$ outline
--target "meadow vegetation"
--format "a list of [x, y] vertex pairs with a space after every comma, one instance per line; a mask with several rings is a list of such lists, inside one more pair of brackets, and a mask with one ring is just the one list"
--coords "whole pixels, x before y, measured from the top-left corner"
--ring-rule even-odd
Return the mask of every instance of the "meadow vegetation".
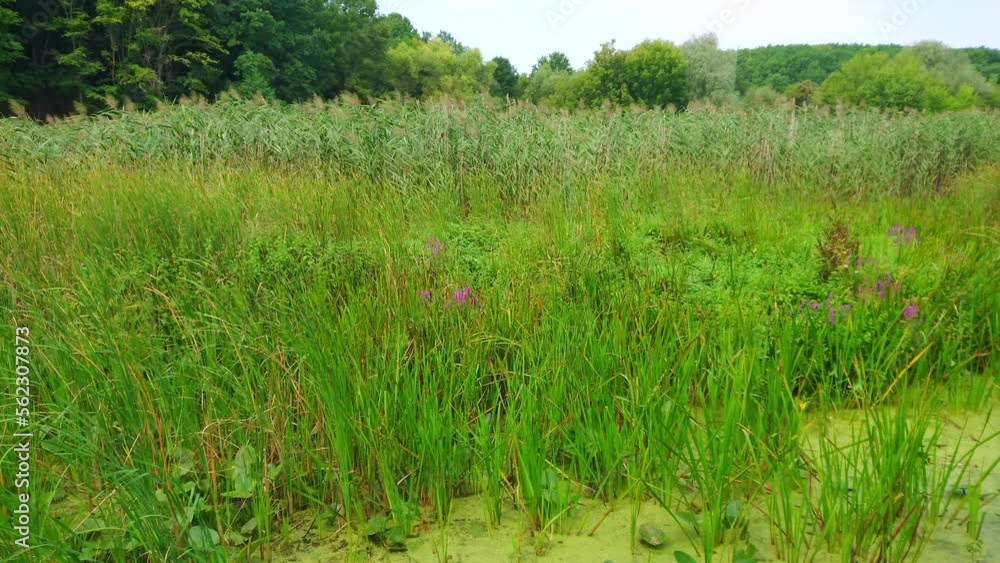
[[[490, 526], [519, 515], [529, 536], [502, 559], [545, 553], [555, 533], [588, 533], [566, 525], [587, 501], [634, 509], [628, 548], [641, 553], [639, 506], [649, 501], [668, 511], [689, 541], [667, 547], [705, 560], [916, 561], [938, 528], [961, 525], [962, 548], [985, 558], [997, 511], [994, 467], [970, 462], [984, 448], [996, 450], [996, 434], [962, 424], [965, 412], [988, 413], [996, 403], [1000, 317], [1000, 115], [983, 112], [929, 114], [785, 106], [749, 111], [606, 110], [571, 113], [488, 101], [360, 104], [347, 100], [289, 106], [232, 97], [219, 103], [164, 106], [156, 113], [111, 111], [44, 124], [21, 118], [0, 119], [0, 310], [6, 323], [31, 327], [36, 454], [34, 555], [41, 560], [252, 560], [276, 557], [302, 513], [352, 538], [343, 555], [362, 560], [403, 548], [437, 523], [436, 556], [447, 560], [450, 510], [455, 498], [477, 494]], [[825, 432], [827, 415], [854, 412], [860, 421], [846, 437]], [[0, 554], [13, 558], [9, 512], [0, 509]], [[1, 505], [12, 506], [9, 454], [0, 463]], [[950, 419], [974, 440], [943, 444], [940, 435]], [[12, 357], [12, 338], [3, 337], [0, 356]], [[765, 522], [764, 532], [748, 532], [749, 521]], [[5, 413], [0, 435], [15, 431]]]

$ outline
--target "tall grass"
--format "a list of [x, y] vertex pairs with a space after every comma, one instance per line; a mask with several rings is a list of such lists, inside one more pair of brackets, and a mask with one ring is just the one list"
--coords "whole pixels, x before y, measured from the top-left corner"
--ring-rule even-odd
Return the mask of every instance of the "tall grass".
[[485, 101], [470, 104], [442, 101], [426, 106], [388, 102], [375, 106], [317, 102], [301, 106], [272, 106], [231, 100], [210, 106], [172, 105], [154, 113], [107, 112], [95, 117], [77, 116], [48, 126], [15, 118], [0, 120], [0, 146], [10, 168], [64, 169], [89, 162], [126, 164], [160, 161], [198, 168], [224, 162], [237, 165], [264, 163], [298, 169], [305, 167], [322, 170], [336, 177], [365, 181], [369, 188], [382, 187], [410, 193], [417, 189], [454, 190], [458, 199], [490, 194], [511, 206], [533, 201], [544, 188], [570, 187], [595, 177], [640, 178], [652, 171], [710, 170], [750, 177], [762, 185], [802, 185], [846, 193], [902, 194], [945, 189], [957, 175], [1000, 157], [996, 112], [929, 115], [888, 113], [860, 109], [820, 110], [769, 109], [746, 113], [702, 112], [675, 114], [664, 111], [555, 112], [514, 105], [497, 108]]
[[[926, 451], [934, 420], [925, 404], [984, 409], [997, 382], [999, 169], [996, 115], [789, 114], [552, 113], [522, 108], [313, 105], [294, 109], [231, 103], [202, 108], [176, 106], [158, 114], [116, 114], [40, 126], [20, 120], [0, 121], [0, 139], [10, 172], [0, 180], [1, 306], [7, 323], [32, 327], [36, 393], [38, 556], [66, 560], [89, 556], [114, 560], [271, 556], [298, 513], [312, 511], [390, 545], [431, 521], [447, 523], [453, 497], [477, 491], [494, 525], [516, 508], [545, 542], [590, 494], [601, 500], [654, 498], [686, 525], [699, 554], [710, 560], [720, 545], [749, 544], [744, 522], [764, 506], [776, 555], [805, 561], [823, 549], [892, 561], [915, 556], [956, 480], [965, 449], [932, 461]], [[849, 446], [807, 436], [812, 414], [860, 406], [868, 413]], [[902, 241], [889, 230], [894, 224], [916, 227], [919, 242]], [[846, 261], [819, 249], [856, 248]], [[844, 502], [845, 482], [863, 502]], [[848, 240], [830, 239], [845, 224]], [[956, 471], [934, 473], [937, 460]]]

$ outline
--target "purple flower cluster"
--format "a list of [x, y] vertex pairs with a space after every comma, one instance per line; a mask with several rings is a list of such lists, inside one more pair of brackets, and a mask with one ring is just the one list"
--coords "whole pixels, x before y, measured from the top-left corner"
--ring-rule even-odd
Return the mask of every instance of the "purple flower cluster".
[[444, 243], [436, 237], [430, 237], [426, 242], [424, 249], [429, 252], [433, 256], [438, 256], [444, 247]]
[[843, 315], [850, 313], [851, 309], [851, 305], [847, 303], [842, 304], [839, 307], [835, 305], [833, 292], [828, 295], [825, 305], [817, 302], [803, 299], [800, 304], [800, 310], [807, 308], [814, 312], [818, 312], [822, 308], [825, 312], [826, 318], [831, 327], [835, 327], [837, 323], [838, 312]]
[[919, 306], [915, 304], [910, 304], [904, 308], [903, 313], [903, 318], [908, 321], [912, 321], [916, 319], [920, 312]]
[[896, 294], [902, 289], [902, 282], [893, 278], [892, 273], [886, 273], [884, 277], [876, 280], [873, 284], [869, 285], [859, 286], [857, 292], [863, 299], [870, 300], [873, 298], [883, 300]]
[[888, 233], [889, 237], [894, 237], [894, 242], [895, 246], [905, 246], [917, 243], [916, 227], [911, 227], [907, 228], [901, 224], [899, 225], [895, 225], [889, 228]]
[[[458, 306], [473, 304], [479, 304], [480, 300], [478, 296], [474, 295], [473, 290], [467, 286], [454, 291], [451, 296], [447, 299], [447, 304]], [[431, 290], [423, 290], [419, 292], [419, 298], [423, 301], [430, 301], [434, 298]]]
[[454, 292], [451, 302], [456, 305], [473, 304], [479, 303], [479, 298], [473, 295], [470, 287], [464, 287]]

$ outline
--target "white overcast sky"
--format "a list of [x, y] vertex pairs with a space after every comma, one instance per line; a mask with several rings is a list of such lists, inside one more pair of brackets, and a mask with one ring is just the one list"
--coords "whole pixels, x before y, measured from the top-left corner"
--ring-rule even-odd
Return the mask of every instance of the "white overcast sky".
[[381, 13], [398, 12], [408, 17], [418, 30], [431, 32], [448, 31], [464, 44], [481, 49], [484, 59], [505, 55], [521, 71], [526, 73], [540, 56], [557, 50], [566, 53], [574, 67], [582, 67], [602, 43], [615, 39], [618, 47], [627, 49], [646, 39], [666, 39], [679, 44], [695, 35], [715, 30], [724, 49], [795, 43], [888, 43], [907, 44], [931, 38], [956, 47], [979, 46], [1000, 47], [1000, 0], [690, 0], [685, 2], [645, 0], [387, 0], [378, 2]]

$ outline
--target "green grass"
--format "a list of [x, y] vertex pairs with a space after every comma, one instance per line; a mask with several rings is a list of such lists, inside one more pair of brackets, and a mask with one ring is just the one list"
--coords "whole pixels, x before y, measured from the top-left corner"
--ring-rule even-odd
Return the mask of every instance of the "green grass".
[[[966, 451], [931, 449], [940, 409], [987, 409], [996, 386], [1000, 293], [1000, 140], [998, 115], [793, 114], [779, 109], [755, 114], [556, 113], [520, 108], [313, 105], [299, 108], [250, 107], [233, 102], [205, 108], [177, 106], [158, 114], [114, 114], [41, 126], [18, 120], [0, 120], [0, 142], [8, 170], [0, 179], [0, 304], [7, 326], [30, 326], [35, 441], [33, 541], [38, 558], [120, 560], [273, 556], [296, 514], [313, 509], [379, 539], [399, 539], [428, 521], [447, 522], [454, 496], [479, 492], [488, 521], [497, 524], [512, 507], [526, 515], [542, 549], [549, 534], [564, 529], [583, 494], [632, 505], [652, 497], [684, 524], [698, 555], [709, 560], [722, 544], [746, 547], [745, 519], [763, 514], [771, 531], [770, 555], [809, 561], [822, 551], [893, 561], [916, 557], [959, 483]], [[815, 437], [814, 416], [861, 408], [863, 421], [852, 437]], [[916, 227], [918, 243], [896, 246], [890, 227]], [[12, 506], [10, 452], [2, 462], [3, 504]], [[1, 554], [15, 559], [10, 524], [0, 518]], [[0, 347], [5, 362], [14, 362], [12, 329]], [[5, 413], [0, 435], [16, 431]]]

